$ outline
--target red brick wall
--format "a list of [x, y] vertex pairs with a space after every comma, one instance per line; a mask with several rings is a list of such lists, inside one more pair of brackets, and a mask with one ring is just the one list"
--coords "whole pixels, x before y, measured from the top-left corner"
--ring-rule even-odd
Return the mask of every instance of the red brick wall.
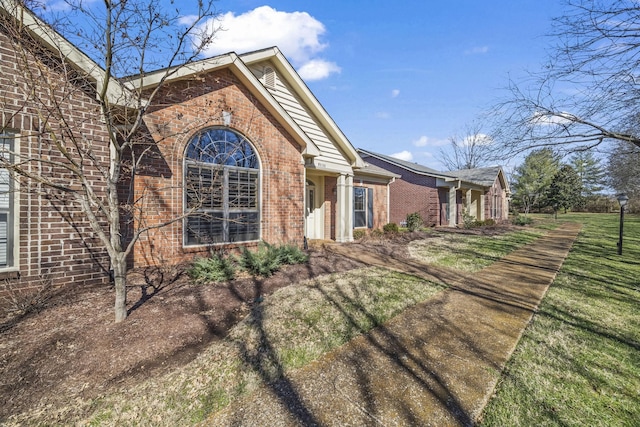
[[[107, 135], [99, 120], [99, 108], [83, 80], [77, 80], [72, 85], [64, 74], [35, 61], [35, 55], [18, 56], [6, 34], [0, 31], [0, 126], [3, 130], [16, 133], [19, 137], [20, 152], [23, 158], [39, 158], [70, 165], [54, 145], [50, 131], [67, 146], [76, 161], [80, 162], [93, 189], [101, 196], [105, 193], [104, 182], [90, 156], [81, 156], [71, 141], [79, 142], [81, 152], [90, 152], [100, 165], [109, 167], [109, 153]], [[48, 280], [54, 285], [70, 284], [80, 286], [107, 282], [109, 265], [104, 249], [71, 196], [54, 190], [47, 190], [33, 181], [21, 180], [19, 191], [19, 234], [16, 238], [19, 245], [19, 272], [0, 271], [0, 279], [9, 278], [0, 282], [0, 294], [9, 288], [36, 288]], [[80, 188], [80, 182], [63, 168], [32, 161], [29, 167], [32, 173], [41, 173], [45, 177], [65, 186]], [[63, 136], [59, 130], [62, 117], [71, 132]], [[38, 119], [39, 114], [47, 119], [48, 128]], [[53, 95], [57, 98], [59, 109], [54, 108]], [[55, 66], [55, 61], [46, 61], [51, 66]]]
[[425, 225], [429, 226], [438, 224], [439, 214], [439, 210], [438, 191], [436, 187], [436, 178], [416, 174], [379, 160], [373, 157], [367, 157], [366, 161], [371, 164], [376, 165], [396, 174], [401, 175], [401, 178], [396, 178], [395, 182], [390, 184], [390, 215], [389, 222], [394, 222], [399, 225], [401, 221], [405, 221], [408, 214], [418, 212], [423, 219]]
[[[485, 218], [492, 218], [498, 220], [503, 220], [507, 219], [505, 211], [507, 207], [506, 204], [507, 203], [506, 199], [505, 190], [500, 179], [496, 178], [495, 182], [490, 189], [486, 192], [485, 196]], [[498, 195], [497, 216], [492, 216], [493, 211], [494, 199], [494, 195]]]
[[[136, 195], [147, 195], [144, 219], [148, 225], [179, 217], [183, 211], [183, 153], [192, 136], [198, 131], [208, 127], [222, 125], [222, 111], [232, 111], [231, 129], [245, 136], [252, 144], [260, 159], [261, 185], [261, 239], [271, 243], [287, 243], [302, 244], [304, 233], [304, 167], [301, 155], [301, 148], [266, 109], [258, 102], [229, 70], [220, 70], [188, 80], [178, 81], [166, 86], [155, 99], [144, 119], [154, 144], [156, 158], [148, 160], [156, 165], [149, 173], [137, 177], [134, 186]], [[183, 247], [182, 221], [177, 221], [170, 225], [144, 235], [134, 254], [134, 265], [173, 263], [188, 260], [196, 254], [208, 254], [210, 247]]]

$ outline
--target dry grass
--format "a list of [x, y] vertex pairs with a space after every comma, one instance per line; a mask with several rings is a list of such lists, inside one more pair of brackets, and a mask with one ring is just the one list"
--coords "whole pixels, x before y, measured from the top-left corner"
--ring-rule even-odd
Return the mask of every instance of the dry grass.
[[495, 235], [474, 235], [450, 233], [444, 233], [425, 240], [417, 240], [410, 243], [409, 251], [412, 256], [424, 262], [467, 272], [476, 272], [486, 267], [516, 249], [531, 242], [545, 233], [541, 230], [531, 229], [517, 231]]
[[79, 425], [139, 425], [170, 426], [196, 423], [262, 384], [271, 382], [287, 371], [304, 365], [394, 316], [409, 306], [426, 299], [442, 290], [442, 286], [413, 277], [378, 268], [365, 268], [337, 275], [327, 275], [281, 289], [253, 308], [250, 315], [233, 329], [228, 337], [207, 347], [194, 361], [164, 376], [153, 378], [134, 387], [91, 400], [78, 399], [65, 407], [55, 409], [47, 408], [22, 414], [9, 419], [7, 425], [42, 424], [54, 425], [72, 422]]

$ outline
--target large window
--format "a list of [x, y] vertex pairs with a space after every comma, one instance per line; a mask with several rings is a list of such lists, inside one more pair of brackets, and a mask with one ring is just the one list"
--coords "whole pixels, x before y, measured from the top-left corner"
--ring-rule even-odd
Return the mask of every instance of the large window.
[[365, 227], [369, 228], [373, 227], [373, 188], [358, 187], [354, 187], [354, 228], [361, 228]]
[[260, 239], [259, 172], [259, 162], [253, 147], [244, 137], [226, 128], [211, 128], [202, 131], [192, 138], [185, 152], [185, 208], [188, 214], [185, 220], [185, 245], [195, 245], [252, 241]]
[[[13, 183], [9, 171], [5, 168], [0, 167], [0, 268], [6, 268], [15, 266], [14, 257], [14, 244], [15, 240], [14, 231], [15, 218], [14, 201], [14, 192]], [[14, 138], [11, 134], [0, 133], [0, 155], [3, 161], [13, 162], [12, 153], [14, 149]]]

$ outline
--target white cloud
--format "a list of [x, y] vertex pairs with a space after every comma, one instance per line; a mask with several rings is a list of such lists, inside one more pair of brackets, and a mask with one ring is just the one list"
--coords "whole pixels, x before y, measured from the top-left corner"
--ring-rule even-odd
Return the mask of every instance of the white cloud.
[[391, 157], [406, 161], [411, 161], [413, 160], [413, 156], [411, 152], [410, 152], [406, 150], [400, 152], [392, 154], [391, 153]]
[[213, 41], [204, 53], [209, 56], [230, 52], [243, 53], [270, 47], [277, 46], [292, 63], [297, 68], [311, 80], [325, 78], [332, 73], [340, 72], [340, 67], [334, 63], [320, 59], [316, 56], [328, 47], [328, 43], [322, 43], [321, 38], [326, 32], [325, 25], [306, 12], [289, 12], [279, 11], [269, 6], [262, 6], [245, 13], [236, 15], [232, 12], [228, 12], [213, 20], [208, 21], [205, 25], [207, 29], [216, 31]]
[[319, 59], [314, 59], [307, 62], [298, 69], [298, 72], [302, 79], [309, 81], [320, 80], [328, 77], [332, 73], [340, 73], [341, 69], [337, 64], [323, 60]]
[[467, 50], [464, 52], [466, 55], [470, 55], [483, 54], [488, 53], [490, 47], [486, 46], [477, 46]]
[[391, 97], [394, 98], [398, 97], [400, 93], [400, 90], [398, 89], [393, 89], [391, 93]]
[[435, 140], [424, 135], [413, 141], [413, 145], [417, 147], [427, 147], [425, 146], [437, 147], [442, 146], [448, 144], [448, 140]]
[[488, 135], [482, 133], [478, 133], [478, 134], [466, 136], [463, 140], [462, 143], [467, 146], [475, 144], [476, 145], [490, 145], [493, 143], [493, 139]]
[[417, 140], [413, 141], [413, 144], [417, 147], [423, 147], [428, 145], [428, 137], [426, 136], [422, 136]]
[[531, 124], [534, 125], [546, 126], [557, 125], [564, 125], [569, 124], [575, 120], [575, 116], [569, 113], [563, 112], [556, 113], [542, 112], [537, 112], [533, 114], [531, 120]]
[[387, 112], [377, 112], [375, 115], [375, 117], [379, 119], [383, 119], [385, 120], [390, 118], [392, 116]]
[[198, 15], [183, 15], [178, 19], [178, 23], [182, 25], [189, 26], [193, 24], [198, 19]]

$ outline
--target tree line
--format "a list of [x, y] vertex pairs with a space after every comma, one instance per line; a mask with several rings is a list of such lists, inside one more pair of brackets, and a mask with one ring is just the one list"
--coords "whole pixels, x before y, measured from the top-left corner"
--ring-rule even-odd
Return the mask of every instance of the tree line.
[[549, 147], [532, 150], [515, 169], [512, 178], [512, 209], [525, 213], [533, 211], [563, 211], [609, 212], [617, 209], [618, 205], [613, 193], [627, 193], [631, 200], [629, 211], [637, 210], [640, 193], [640, 148], [619, 141], [604, 159], [597, 157], [590, 151], [578, 151], [568, 156], [563, 155]]

